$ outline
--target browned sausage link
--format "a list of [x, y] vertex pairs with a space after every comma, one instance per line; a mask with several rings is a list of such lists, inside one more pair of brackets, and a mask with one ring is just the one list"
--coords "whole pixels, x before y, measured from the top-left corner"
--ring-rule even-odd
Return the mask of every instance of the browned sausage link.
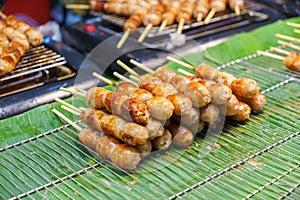
[[193, 106], [197, 107], [201, 107], [200, 108], [206, 105], [211, 102], [211, 97], [207, 88], [207, 87], [197, 82], [195, 82], [191, 81], [187, 86], [183, 94], [187, 96], [192, 99]]
[[13, 16], [14, 15], [9, 15], [5, 20], [7, 24], [13, 27], [23, 33], [30, 28], [30, 25], [22, 21], [20, 21]]
[[266, 103], [266, 99], [265, 95], [264, 95], [260, 93], [259, 93], [254, 96], [255, 97], [248, 99], [244, 99], [246, 98], [240, 99], [240, 100], [246, 103], [250, 106], [253, 111], [261, 111], [265, 105]]
[[206, 85], [210, 93], [211, 97], [213, 103], [218, 104], [224, 104], [230, 99], [232, 95], [232, 91], [230, 87], [223, 84], [212, 82], [214, 81], [206, 81]]
[[105, 4], [107, 4], [107, 2], [103, 1], [91, 0], [89, 1], [90, 9], [93, 10], [104, 10]]
[[241, 98], [251, 98], [255, 96], [259, 91], [260, 88], [256, 81], [250, 78], [238, 78], [234, 80], [231, 85], [232, 92], [237, 96]]
[[173, 138], [173, 144], [179, 147], [186, 148], [190, 146], [194, 138], [194, 136], [192, 132], [187, 128], [183, 126], [179, 125], [175, 123], [171, 123], [167, 128], [171, 133]]
[[182, 94], [178, 93], [176, 94], [168, 95], [166, 98], [171, 101], [174, 106], [174, 114], [179, 116], [188, 115], [188, 114], [192, 108], [192, 102], [189, 98]]
[[153, 97], [152, 99], [148, 100], [147, 104], [149, 112], [150, 112], [152, 117], [158, 120], [166, 120], [170, 118], [173, 114], [174, 108], [174, 106], [171, 101], [163, 97]]
[[250, 106], [245, 103], [241, 101], [239, 101], [238, 106], [237, 113], [235, 115], [231, 116], [230, 115], [230, 119], [237, 121], [244, 121], [250, 118], [251, 110]]
[[8, 47], [10, 42], [8, 38], [5, 34], [1, 33], [0, 34], [0, 42], [2, 47]]
[[151, 92], [154, 96], [165, 97], [167, 97], [169, 95], [176, 94], [177, 92], [177, 91], [170, 83], [162, 82], [161, 84], [156, 86]]
[[154, 75], [152, 76], [157, 77], [160, 79], [161, 79], [162, 82], [170, 82], [171, 78], [177, 74], [171, 69], [167, 67], [160, 67], [156, 69]]
[[143, 23], [146, 27], [149, 24], [151, 24], [155, 26], [160, 24], [162, 20], [162, 15], [165, 9], [164, 6], [165, 5], [159, 4], [152, 6], [149, 11], [145, 16], [144, 21], [143, 19]]
[[129, 145], [125, 144], [123, 144], [116, 146], [116, 147], [112, 153], [111, 158], [111, 160], [114, 164], [123, 169], [130, 170], [132, 170], [136, 168], [139, 163], [141, 159], [139, 153], [137, 149]]
[[204, 18], [206, 17], [208, 13], [210, 8], [209, 1], [210, 0], [197, 0], [193, 14], [194, 18], [196, 18], [197, 20], [198, 14], [202, 14], [203, 19]]
[[157, 137], [153, 140], [151, 141], [152, 143], [153, 149], [158, 150], [167, 150], [170, 146], [172, 142], [172, 135], [167, 129], [163, 129], [163, 134], [161, 136]]
[[163, 125], [162, 122], [155, 120], [152, 118], [150, 118], [149, 121], [149, 123], [144, 127], [148, 130], [149, 134], [149, 139], [152, 140], [156, 138], [157, 137], [162, 136], [164, 128], [163, 129]]
[[219, 72], [217, 69], [209, 65], [203, 63], [201, 64], [195, 69], [196, 75], [196, 76], [201, 78], [205, 80], [214, 80]]
[[130, 145], [134, 146], [137, 144], [142, 144], [146, 143], [149, 138], [149, 134], [147, 129], [144, 127], [138, 124], [134, 123], [129, 123], [123, 120], [123, 119], [116, 116], [110, 115], [100, 110], [97, 110], [89, 109], [84, 111], [83, 111], [80, 116], [81, 120], [85, 123], [87, 124], [94, 129], [102, 131], [107, 134], [115, 137], [121, 140]]
[[142, 158], [146, 157], [151, 153], [152, 149], [152, 144], [150, 140], [149, 139], [146, 143], [142, 144], [140, 144], [136, 145], [137, 150], [139, 151], [140, 155]]
[[227, 0], [211, 0], [210, 3], [211, 8], [215, 8], [217, 12], [221, 12], [225, 10], [226, 8]]
[[223, 84], [228, 86], [231, 87], [232, 82], [237, 78], [233, 76], [233, 75], [226, 72], [218, 72], [214, 78], [213, 81], [215, 81], [215, 82]]
[[89, 127], [85, 128], [79, 133], [79, 141], [89, 148], [93, 150], [97, 149], [96, 148], [97, 143], [100, 138], [104, 136], [103, 132], [97, 131]]
[[32, 27], [29, 28], [24, 32], [26, 35], [30, 44], [33, 44], [31, 45], [36, 46], [42, 44], [44, 37], [42, 33], [36, 29]]
[[0, 57], [0, 76], [4, 75], [12, 71], [15, 67], [15, 63], [14, 59], [12, 55], [7, 54], [5, 55]]
[[119, 93], [109, 91], [103, 88], [97, 87], [98, 88], [93, 88], [89, 89], [86, 96], [86, 100], [87, 104], [93, 108], [100, 109], [105, 108], [110, 112], [114, 114], [124, 118], [127, 120], [132, 120], [137, 123], [143, 124], [147, 124], [148, 121], [150, 116], [149, 112], [147, 108], [146, 104], [140, 103], [133, 99]]
[[166, 21], [167, 23], [167, 25], [171, 25], [174, 24], [176, 16], [176, 14], [170, 10], [167, 10], [167, 11], [163, 13], [162, 17], [162, 21]]
[[238, 109], [239, 101], [235, 95], [232, 95], [230, 99], [226, 102], [226, 108], [225, 110], [221, 109], [220, 111], [222, 114], [227, 116], [231, 116], [236, 114]]
[[122, 82], [120, 83], [116, 86], [116, 91], [124, 95], [130, 96], [131, 93], [139, 87], [135, 84], [130, 82]]
[[202, 131], [205, 127], [205, 122], [204, 121], [200, 121], [200, 122], [189, 127], [189, 128], [194, 134], [195, 135], [201, 133]]
[[198, 108], [192, 108], [188, 114], [186, 115], [181, 116], [177, 115], [173, 115], [172, 117], [176, 123], [181, 124], [187, 127], [190, 127], [194, 125], [199, 123], [200, 121], [200, 113]]
[[181, 93], [184, 93], [185, 89], [190, 81], [190, 80], [183, 76], [177, 74], [173, 76], [170, 80], [170, 82], [177, 90], [178, 91]]
[[205, 122], [209, 124], [210, 124], [214, 122], [218, 119], [219, 113], [219, 111], [218, 107], [212, 104], [209, 104], [205, 106], [200, 109], [200, 119]]
[[289, 69], [300, 72], [300, 55], [297, 53], [293, 51], [291, 51], [289, 55], [286, 57], [285, 57], [283, 61], [286, 67]]
[[195, 1], [193, 0], [186, 0], [181, 3], [180, 9], [177, 15], [176, 20], [178, 22], [180, 22], [181, 19], [184, 19], [185, 23], [189, 22], [191, 20], [193, 13], [193, 9], [194, 11], [195, 3], [194, 5]]
[[140, 155], [137, 149], [136, 148], [126, 144], [121, 144], [118, 140], [113, 137], [109, 136], [104, 136], [98, 140], [96, 148], [96, 152], [101, 156], [106, 159], [111, 160], [113, 164], [117, 165], [116, 166], [126, 170], [132, 170], [136, 168], [141, 160]]
[[154, 88], [162, 83], [161, 79], [157, 77], [154, 77], [149, 75], [145, 75], [141, 77], [138, 84], [139, 88], [141, 88], [146, 90], [150, 92], [152, 92], [152, 91]]
[[10, 39], [18, 38], [18, 37], [22, 39], [27, 39], [26, 35], [23, 33], [10, 26], [8, 26], [6, 27], [2, 30], [5, 35]]

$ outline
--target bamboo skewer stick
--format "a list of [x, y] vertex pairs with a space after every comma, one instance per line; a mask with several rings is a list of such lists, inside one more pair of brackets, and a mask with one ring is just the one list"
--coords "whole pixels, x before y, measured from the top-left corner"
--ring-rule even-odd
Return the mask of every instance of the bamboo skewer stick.
[[143, 42], [149, 32], [153, 26], [153, 24], [148, 24], [145, 28], [144, 30], [138, 39], [138, 42], [141, 43]]
[[180, 65], [189, 69], [194, 70], [195, 70], [195, 67], [189, 64], [174, 58], [170, 56], [167, 56], [167, 59]]
[[121, 48], [127, 39], [131, 31], [132, 30], [126, 30], [123, 35], [119, 42], [118, 41], [117, 47], [118, 49]]
[[298, 28], [300, 28], [300, 24], [289, 22], [287, 22], [287, 25], [290, 26]]
[[138, 82], [140, 79], [140, 78], [133, 75], [130, 75], [129, 78], [133, 80]]
[[124, 69], [131, 74], [136, 76], [139, 77], [140, 75], [133, 70], [120, 60], [117, 60], [117, 64], [123, 68]]
[[240, 16], [241, 12], [240, 14], [240, 6], [236, 5], [234, 9], [235, 10], [235, 14], [238, 16]]
[[4, 19], [8, 18], [7, 17], [7, 15], [6, 15], [2, 12], [0, 10], [0, 17]]
[[77, 116], [81, 116], [80, 115], [81, 112], [78, 112], [66, 106], [62, 105], [61, 104], [61, 108], [62, 108], [67, 111]]
[[79, 131], [81, 131], [84, 129], [80, 127], [71, 120], [57, 110], [56, 109], [52, 109], [53, 114], [54, 113], [59, 117], [64, 120], [71, 125], [76, 129]]
[[298, 29], [294, 29], [294, 32], [300, 34], [300, 30]]
[[58, 98], [55, 98], [55, 101], [65, 106], [70, 108], [75, 111], [80, 113], [81, 111], [81, 110], [66, 102]]
[[115, 86], [115, 82], [112, 81], [106, 78], [95, 72], [94, 71], [92, 75], [96, 78], [108, 84], [109, 85]]
[[87, 92], [84, 90], [80, 88], [76, 87], [73, 88], [78, 92], [82, 93], [82, 94], [86, 95]]
[[135, 83], [133, 81], [123, 76], [117, 72], [114, 72], [113, 75], [121, 80], [125, 81], [126, 82], [130, 82]]
[[282, 34], [279, 33], [275, 34], [276, 37], [284, 39], [298, 43], [300, 43], [300, 39], [299, 39], [289, 36]]
[[198, 22], [202, 21], [203, 15], [202, 13], [198, 13], [197, 18], [197, 22]]
[[179, 72], [184, 75], [187, 76], [193, 76], [195, 75], [191, 73], [179, 68], [178, 71]]
[[279, 48], [273, 47], [271, 47], [270, 50], [280, 53], [287, 55], [291, 54], [290, 53], [290, 52]]
[[66, 4], [65, 7], [67, 9], [79, 9], [86, 10], [90, 9], [90, 5], [86, 4]]
[[154, 71], [151, 69], [140, 63], [139, 63], [133, 59], [130, 59], [130, 63], [143, 70], [151, 74], [154, 74]]
[[69, 89], [62, 87], [60, 87], [60, 90], [67, 92], [71, 94], [80, 96], [85, 97], [85, 95], [80, 92], [79, 92]]
[[164, 19], [166, 20], [162, 20], [164, 21], [162, 22], [160, 27], [158, 31], [160, 33], [162, 33], [166, 26], [168, 21], [168, 19]]
[[278, 39], [278, 43], [287, 47], [294, 48], [292, 49], [299, 50], [300, 52], [300, 47], [294, 44], [293, 44], [279, 40]]
[[216, 12], [216, 9], [214, 8], [212, 8], [208, 14], [204, 21], [204, 24], [209, 24], [211, 20], [214, 16]]
[[181, 18], [179, 22], [178, 29], [177, 28], [177, 33], [178, 35], [182, 34], [182, 32], [184, 24], [185, 23], [183, 18]]
[[258, 54], [273, 58], [280, 60], [284, 60], [284, 57], [274, 54], [267, 52], [263, 52], [265, 51], [258, 50], [257, 52]]

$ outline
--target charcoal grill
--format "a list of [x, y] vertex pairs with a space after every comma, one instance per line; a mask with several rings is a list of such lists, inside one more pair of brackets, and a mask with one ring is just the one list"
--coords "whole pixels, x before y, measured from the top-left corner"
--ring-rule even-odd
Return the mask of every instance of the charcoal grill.
[[[252, 114], [250, 120], [241, 124], [228, 120], [216, 144], [205, 146], [210, 153], [204, 156], [201, 147], [204, 143], [203, 136], [197, 136], [190, 148], [185, 150], [179, 149], [171, 149], [166, 152], [160, 152], [141, 162], [135, 171], [127, 172], [118, 168], [111, 163], [100, 159], [92, 153], [78, 141], [78, 132], [67, 124], [24, 140], [8, 144], [0, 149], [0, 178], [0, 198], [7, 199], [100, 199], [251, 199], [300, 199], [300, 156], [299, 152], [300, 138], [300, 79], [288, 70], [283, 68], [283, 64], [275, 60], [254, 54], [218, 67], [220, 70], [231, 73], [237, 77], [250, 77], [257, 80], [268, 101], [263, 112]], [[74, 122], [82, 126], [80, 121]], [[272, 66], [273, 70], [268, 69]]]

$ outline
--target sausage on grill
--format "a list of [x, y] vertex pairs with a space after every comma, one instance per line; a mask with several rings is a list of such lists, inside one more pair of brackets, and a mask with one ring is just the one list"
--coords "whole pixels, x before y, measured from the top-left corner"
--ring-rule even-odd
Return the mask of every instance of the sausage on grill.
[[242, 101], [246, 103], [250, 106], [253, 111], [261, 111], [265, 105], [266, 103], [266, 99], [265, 95], [264, 95], [260, 93], [257, 94], [253, 97], [249, 99], [244, 98], [240, 99]]
[[127, 120], [132, 120], [137, 123], [143, 124], [147, 124], [148, 121], [150, 116], [149, 112], [147, 108], [146, 104], [140, 103], [133, 99], [121, 94], [121, 93], [112, 92], [100, 87], [96, 87], [89, 89], [86, 95], [86, 101], [89, 106], [93, 108], [98, 109], [105, 108], [110, 112], [126, 119]]
[[178, 147], [186, 148], [190, 146], [194, 138], [194, 136], [192, 132], [187, 128], [185, 127], [172, 122], [167, 128], [171, 133], [173, 138], [173, 144], [177, 146]]
[[115, 137], [130, 145], [134, 146], [138, 144], [142, 144], [146, 143], [149, 138], [149, 134], [147, 129], [145, 127], [135, 123], [126, 122], [122, 118], [105, 113], [104, 111], [91, 109], [87, 109], [82, 112], [80, 116], [81, 120], [85, 123], [90, 127], [97, 130], [103, 131], [104, 133]]
[[142, 158], [146, 157], [151, 153], [152, 149], [152, 144], [150, 140], [147, 141], [147, 142], [143, 144], [139, 144], [135, 146], [139, 152], [141, 157]]
[[152, 139], [152, 143], [153, 149], [158, 150], [167, 150], [170, 146], [172, 142], [172, 135], [167, 129], [163, 129], [163, 134], [161, 136], [157, 137], [153, 140]]
[[229, 117], [233, 120], [238, 121], [244, 121], [250, 118], [251, 110], [250, 106], [247, 104], [241, 101], [239, 101], [238, 106], [237, 113], [234, 115]]
[[218, 107], [212, 104], [209, 104], [205, 106], [200, 109], [200, 119], [205, 122], [209, 124], [210, 124], [214, 122], [218, 119], [219, 113], [219, 111]]
[[154, 97], [147, 101], [147, 103], [148, 109], [151, 114], [151, 116], [158, 120], [162, 120], [163, 121], [169, 119], [173, 114], [174, 108], [175, 110], [174, 106], [171, 101], [163, 97]]
[[238, 97], [243, 98], [251, 98], [255, 96], [259, 91], [260, 87], [259, 86], [255, 80], [250, 78], [238, 78], [234, 80], [231, 85], [232, 92]]

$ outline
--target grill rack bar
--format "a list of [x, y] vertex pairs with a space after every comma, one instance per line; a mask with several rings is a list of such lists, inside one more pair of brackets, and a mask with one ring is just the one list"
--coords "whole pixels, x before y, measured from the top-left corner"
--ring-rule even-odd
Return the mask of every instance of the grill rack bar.
[[53, 51], [49, 49], [46, 46], [42, 45], [37, 47], [32, 47], [32, 48], [28, 50], [18, 63], [14, 71], [13, 71], [6, 75], [2, 77], [0, 77], [0, 82], [9, 81], [7, 80], [12, 80], [15, 78], [41, 71], [65, 64], [66, 62], [65, 58]]

